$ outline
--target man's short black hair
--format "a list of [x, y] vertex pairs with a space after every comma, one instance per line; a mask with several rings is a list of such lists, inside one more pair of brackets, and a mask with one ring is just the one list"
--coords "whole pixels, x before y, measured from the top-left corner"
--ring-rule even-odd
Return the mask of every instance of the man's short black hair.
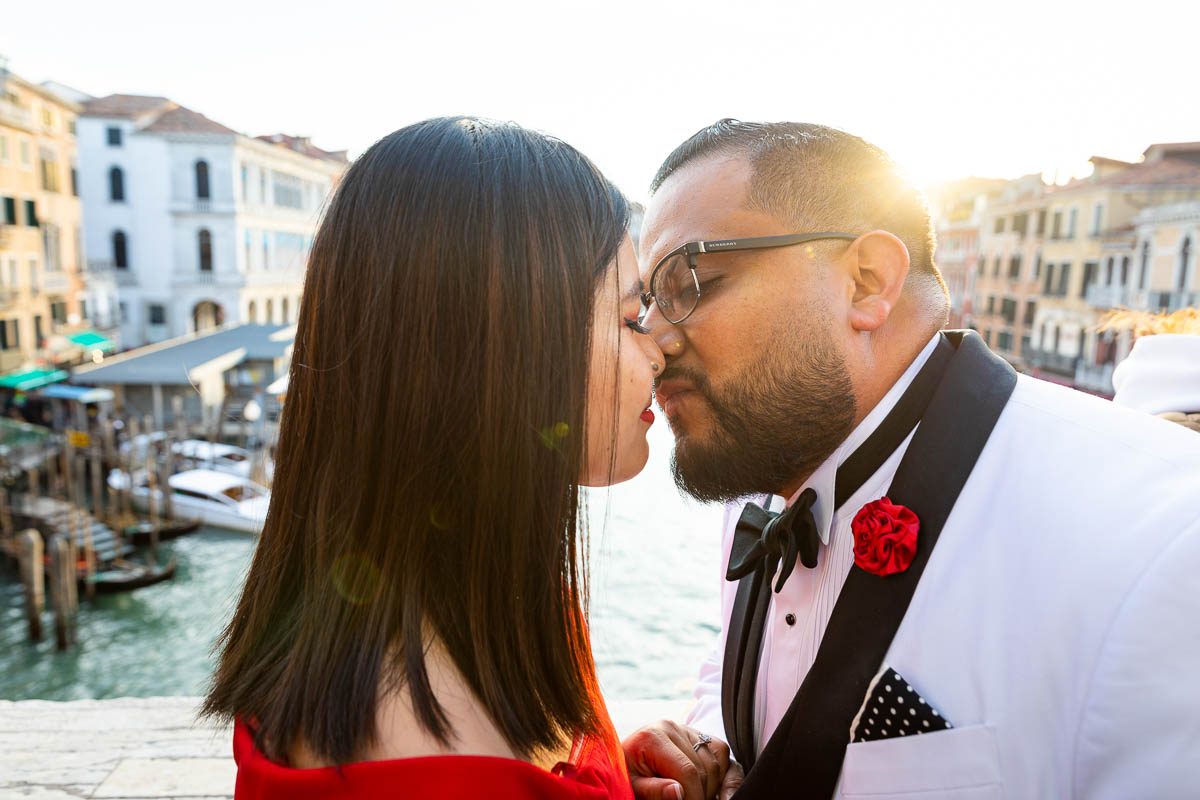
[[677, 170], [696, 159], [718, 155], [748, 158], [753, 168], [750, 193], [752, 207], [771, 213], [808, 231], [845, 231], [859, 234], [878, 229], [889, 231], [903, 241], [910, 254], [910, 275], [933, 277], [946, 290], [933, 261], [934, 231], [925, 196], [885, 151], [856, 136], [826, 126], [796, 122], [754, 123], [725, 118], [693, 134], [669, 155], [656, 174], [650, 188], [652, 195]]

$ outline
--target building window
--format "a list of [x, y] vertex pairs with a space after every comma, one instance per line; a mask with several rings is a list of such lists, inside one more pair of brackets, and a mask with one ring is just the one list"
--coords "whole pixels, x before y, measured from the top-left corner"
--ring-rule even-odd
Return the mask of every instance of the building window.
[[1129, 256], [1123, 256], [1121, 261], [1120, 284], [1122, 286], [1126, 286], [1127, 284], [1130, 261]]
[[982, 256], [979, 260], [977, 274], [981, 277], [985, 275], [986, 269], [986, 261]]
[[263, 232], [262, 263], [262, 268], [265, 270], [269, 268], [269, 233]]
[[264, 205], [267, 203], [267, 185], [266, 174], [267, 170], [264, 168], [260, 168], [260, 193], [259, 195], [260, 203]]
[[1045, 279], [1043, 289], [1043, 294], [1047, 296], [1051, 295], [1053, 291], [1055, 266], [1052, 262], [1046, 265]]
[[35, 200], [24, 200], [25, 209], [26, 225], [29, 227], [37, 227], [39, 224]]
[[120, 128], [115, 126], [108, 126], [106, 129], [107, 142], [108, 146], [114, 147], [118, 147], [122, 146], [122, 132]]
[[207, 272], [211, 272], [213, 267], [212, 260], [212, 239], [210, 231], [206, 229], [201, 229], [198, 234], [199, 260], [199, 270]]
[[1078, 214], [1078, 208], [1070, 208], [1067, 235], [1067, 239], [1074, 239], [1076, 232], [1076, 226]]
[[17, 225], [17, 210], [16, 199], [11, 197], [3, 197], [3, 218], [4, 224], [13, 225]]
[[19, 143], [20, 161], [21, 166], [26, 169], [30, 169], [32, 164], [30, 144], [28, 140], [21, 139]]
[[52, 327], [56, 330], [67, 324], [67, 317], [66, 304], [63, 300], [54, 301], [49, 304], [51, 313]]
[[115, 268], [124, 269], [128, 268], [127, 241], [126, 234], [122, 231], [118, 230], [112, 234], [112, 242], [113, 260]]
[[109, 172], [110, 202], [123, 202], [125, 198], [124, 189], [123, 172], [119, 167], [113, 166]]
[[1047, 211], [1043, 209], [1038, 211], [1036, 224], [1035, 233], [1039, 237], [1043, 235], [1045, 230], [1046, 215]]
[[1115, 262], [1115, 258], [1111, 256], [1106, 260], [1105, 273], [1105, 286], [1111, 286], [1113, 281]]
[[13, 319], [11, 320], [0, 320], [0, 350], [9, 350], [19, 348], [19, 329], [18, 320]]
[[40, 162], [41, 174], [41, 183], [44, 191], [56, 193], [60, 191], [59, 170], [57, 161], [50, 157], [50, 153], [43, 152]]
[[255, 301], [251, 300], [248, 305], [247, 314], [249, 324], [250, 323], [256, 323], [256, 312], [257, 310]]
[[1004, 217], [997, 217], [994, 221], [994, 233], [997, 234], [1003, 233], [1005, 228], [1004, 221]]
[[273, 173], [273, 185], [274, 203], [277, 206], [298, 209], [304, 208], [302, 183], [299, 179], [292, 176], [280, 173]]
[[128, 321], [128, 308], [125, 301], [118, 301], [118, 310], [120, 322], [125, 323]]
[[265, 302], [265, 317], [264, 322], [269, 325], [273, 320], [273, 304], [271, 299], [267, 299]]
[[281, 299], [281, 322], [286, 323], [289, 321], [288, 313], [289, 311], [289, 305], [287, 297]]
[[1190, 253], [1191, 245], [1190, 237], [1185, 237], [1180, 250], [1180, 262], [1179, 269], [1178, 290], [1182, 291], [1187, 288], [1189, 281]]
[[243, 202], [249, 203], [249, 168], [243, 165], [241, 168], [241, 176], [242, 196]]
[[7, 164], [9, 161], [9, 141], [7, 136], [0, 135], [0, 164]]
[[1055, 240], [1060, 239], [1062, 234], [1062, 211], [1055, 211], [1053, 215], [1051, 233], [1050, 239]]
[[58, 271], [62, 270], [61, 245], [61, 232], [59, 227], [51, 223], [45, 223], [41, 226], [43, 253], [45, 260], [45, 268], [49, 271]]
[[1056, 294], [1065, 297], [1068, 291], [1070, 271], [1072, 265], [1068, 262], [1060, 264], [1060, 269]]
[[1101, 229], [1101, 224], [1103, 213], [1103, 203], [1096, 203], [1093, 208], [1093, 215], [1090, 234], [1093, 236], [1099, 236]]
[[244, 232], [244, 266], [245, 270], [251, 269], [252, 247], [251, 236], [251, 232], [248, 230]]
[[70, 171], [71, 191], [72, 196], [79, 197], [78, 180], [78, 170], [76, 166], [72, 166]]
[[985, 328], [982, 334], [985, 344], [991, 345], [991, 327]]
[[1142, 245], [1141, 252], [1138, 286], [1138, 290], [1144, 290], [1147, 276], [1149, 255], [1149, 242], [1145, 241]]
[[1028, 326], [1032, 325], [1034, 319], [1036, 308], [1036, 302], [1032, 300], [1027, 300], [1025, 306], [1025, 311], [1023, 321], [1023, 325]]
[[151, 303], [148, 308], [148, 314], [149, 324], [154, 325], [164, 325], [166, 321], [165, 305]]
[[1083, 278], [1079, 297], [1085, 297], [1089, 287], [1096, 279], [1099, 266], [1098, 262], [1085, 262]]
[[195, 164], [196, 199], [201, 200], [206, 200], [210, 199], [209, 173], [209, 168], [207, 162], [203, 160], [198, 160]]
[[994, 261], [993, 270], [993, 277], [998, 277], [1000, 273], [1001, 269], [1002, 261], [1001, 257], [997, 256]]
[[1016, 299], [1004, 298], [1001, 304], [1001, 313], [1006, 322], [1011, 325], [1015, 323], [1017, 304]]
[[990, 315], [995, 312], [995, 296], [988, 296], [987, 300], [986, 309], [986, 313]]
[[1013, 280], [1019, 279], [1022, 259], [1021, 255], [1018, 254], [1011, 257], [1010, 261], [1008, 277]]
[[1006, 352], [1011, 351], [1012, 335], [1010, 331], [1000, 331], [997, 336], [997, 348], [1002, 351]]
[[1040, 279], [1042, 260], [1042, 256], [1039, 251], [1035, 256], [1035, 260], [1032, 278], [1032, 280], [1036, 281]]
[[1024, 238], [1027, 232], [1028, 224], [1028, 212], [1021, 212], [1013, 216], [1012, 226], [1012, 230], [1017, 233], [1019, 237]]

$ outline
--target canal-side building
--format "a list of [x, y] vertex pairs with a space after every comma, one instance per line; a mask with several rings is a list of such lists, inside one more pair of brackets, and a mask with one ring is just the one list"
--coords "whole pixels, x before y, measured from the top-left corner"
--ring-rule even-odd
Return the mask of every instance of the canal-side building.
[[979, 258], [975, 271], [974, 312], [972, 323], [992, 349], [1022, 371], [1029, 367], [1033, 322], [1038, 304], [1039, 284], [1043, 267], [1042, 254], [1047, 222], [1047, 187], [1039, 174], [1031, 174], [1005, 183], [1002, 189], [993, 196], [981, 216]]
[[87, 318], [94, 309], [87, 304], [81, 277], [83, 254], [76, 134], [79, 105], [13, 73], [0, 60], [0, 375], [6, 376], [18, 370], [35, 371], [40, 365], [49, 374], [59, 356], [80, 355], [70, 337], [87, 333]]
[[324, 151], [305, 138], [281, 135], [253, 138], [163, 97], [117, 94], [84, 101], [79, 130], [82, 193], [85, 208], [88, 273], [116, 285], [116, 307], [109, 309], [119, 320], [124, 344], [140, 345], [232, 323], [289, 323], [296, 320], [308, 253], [322, 205], [348, 165], [345, 152]]
[[[1109, 309], [1118, 306], [1147, 310], [1167, 309], [1190, 298], [1190, 273], [1172, 273], [1169, 267], [1172, 251], [1178, 260], [1182, 240], [1167, 242], [1175, 234], [1149, 232], [1161, 224], [1149, 209], [1200, 200], [1200, 144], [1152, 145], [1138, 164], [1093, 157], [1094, 173], [1047, 193], [1045, 234], [1043, 239], [1037, 304], [1032, 326], [1030, 361], [1035, 375], [1111, 396], [1111, 365], [1118, 359], [1110, 341], [1095, 335], [1096, 324]], [[1151, 270], [1151, 255], [1158, 248], [1161, 267]], [[1172, 302], [1160, 305], [1163, 291]], [[1179, 293], [1170, 295], [1173, 284]]]
[[930, 198], [936, 229], [936, 245], [934, 259], [946, 285], [949, 298], [949, 329], [969, 328], [973, 324], [975, 310], [973, 301], [976, 275], [980, 257], [980, 237], [983, 215], [994, 194], [1006, 184], [1004, 180], [969, 178], [944, 185], [930, 194]]

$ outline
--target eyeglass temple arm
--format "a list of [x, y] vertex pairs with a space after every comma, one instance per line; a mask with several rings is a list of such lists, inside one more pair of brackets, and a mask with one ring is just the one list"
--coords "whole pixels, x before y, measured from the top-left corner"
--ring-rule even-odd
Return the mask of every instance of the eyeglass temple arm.
[[771, 248], [787, 246], [824, 239], [856, 240], [858, 236], [853, 234], [834, 232], [819, 232], [808, 234], [797, 234], [695, 242], [686, 244], [686, 252], [690, 262], [694, 267], [694, 256], [700, 253], [707, 253], [738, 250]]

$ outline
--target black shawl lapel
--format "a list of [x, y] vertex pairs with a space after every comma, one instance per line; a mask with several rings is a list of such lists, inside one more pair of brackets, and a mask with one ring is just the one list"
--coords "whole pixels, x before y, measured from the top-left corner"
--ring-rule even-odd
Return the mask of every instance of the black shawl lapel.
[[[827, 800], [833, 795], [849, 740], [851, 722], [896, 633], [943, 526], [1016, 384], [1016, 374], [1008, 364], [990, 352], [978, 335], [968, 331], [945, 332], [957, 349], [905, 454], [887, 494], [892, 501], [912, 509], [921, 521], [916, 555], [907, 571], [883, 578], [853, 567], [835, 605], [815, 661], [780, 724], [749, 772], [736, 797], [740, 800], [786, 796]], [[740, 672], [757, 673], [756, 666], [748, 666]]]

